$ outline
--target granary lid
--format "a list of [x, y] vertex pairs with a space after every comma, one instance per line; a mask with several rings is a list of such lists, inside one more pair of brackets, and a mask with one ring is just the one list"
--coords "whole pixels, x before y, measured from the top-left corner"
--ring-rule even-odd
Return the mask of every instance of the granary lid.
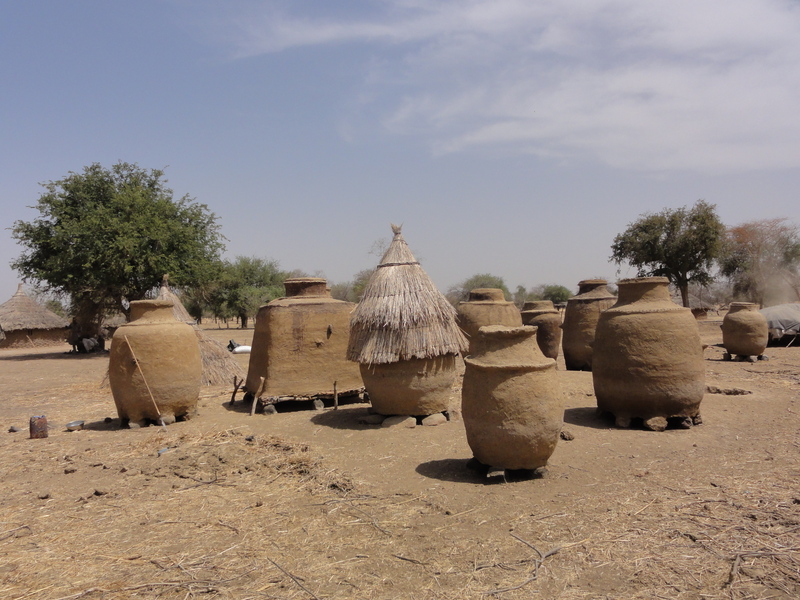
[[539, 301], [528, 301], [524, 302], [522, 311], [536, 311], [551, 310], [555, 310], [553, 302], [549, 300], [543, 300]]
[[606, 287], [608, 283], [606, 279], [589, 279], [580, 281], [578, 285], [579, 289], [578, 294], [568, 299], [567, 303], [580, 302], [591, 302], [600, 299], [610, 299], [615, 297]]
[[327, 286], [326, 278], [302, 277], [297, 278], [289, 278], [284, 281], [285, 293], [286, 297], [307, 296], [320, 296], [327, 297], [331, 295]]
[[475, 288], [469, 292], [468, 301], [471, 302], [505, 302], [505, 295], [502, 289], [496, 288]]

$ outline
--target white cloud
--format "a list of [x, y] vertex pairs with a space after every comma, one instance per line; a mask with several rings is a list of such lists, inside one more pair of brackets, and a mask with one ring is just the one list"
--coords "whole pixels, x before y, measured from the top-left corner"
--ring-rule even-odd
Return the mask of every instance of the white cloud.
[[562, 1], [558, 0], [384, 1], [371, 2], [370, 18], [357, 16], [316, 18], [306, 15], [273, 12], [240, 25], [238, 35], [240, 55], [270, 53], [302, 46], [360, 43], [375, 65], [362, 90], [353, 91], [371, 102], [369, 114], [382, 114], [381, 123], [390, 133], [424, 135], [435, 152], [464, 152], [491, 146], [548, 156], [592, 158], [615, 167], [657, 171], [679, 169], [706, 171], [795, 168], [800, 166], [800, 67], [800, 11], [797, 3], [786, 0], [674, 0], [670, 3], [635, 0]]

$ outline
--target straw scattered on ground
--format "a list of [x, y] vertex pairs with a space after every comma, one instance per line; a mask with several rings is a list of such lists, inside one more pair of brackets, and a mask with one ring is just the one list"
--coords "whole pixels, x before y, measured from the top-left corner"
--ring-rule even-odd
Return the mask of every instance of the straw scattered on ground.
[[[389, 430], [357, 423], [367, 409], [360, 406], [249, 417], [249, 410], [227, 406], [231, 386], [204, 388], [199, 417], [165, 428], [117, 429], [108, 390], [98, 386], [105, 366], [96, 356], [3, 354], [0, 365], [6, 386], [0, 413], [5, 424], [27, 425], [26, 418], [45, 407], [52, 430], [46, 440], [29, 440], [26, 431], [0, 434], [0, 473], [5, 487], [0, 499], [0, 597], [12, 599], [222, 598], [463, 600], [480, 598], [635, 599], [789, 600], [800, 597], [800, 430], [796, 390], [799, 356], [791, 349], [775, 349], [769, 362], [746, 364], [723, 362], [721, 348], [707, 349], [708, 384], [722, 390], [747, 390], [752, 394], [712, 393], [704, 401], [705, 424], [692, 430], [659, 433], [617, 429], [592, 415], [591, 374], [558, 371], [570, 400], [565, 418], [575, 440], [561, 443], [544, 479], [516, 481], [496, 476], [485, 481], [467, 469], [460, 422], [433, 428]], [[64, 423], [78, 417], [87, 419], [85, 431], [65, 433]], [[86, 373], [83, 379], [71, 376], [77, 368]]]

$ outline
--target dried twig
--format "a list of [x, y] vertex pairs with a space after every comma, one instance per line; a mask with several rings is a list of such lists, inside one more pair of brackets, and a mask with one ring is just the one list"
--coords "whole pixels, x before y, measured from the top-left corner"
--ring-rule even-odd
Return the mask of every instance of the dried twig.
[[19, 531], [23, 529], [28, 529], [30, 532], [31, 528], [27, 525], [22, 525], [22, 526], [12, 529], [4, 531], [5, 532], [0, 533], [0, 541], [4, 540], [10, 537], [14, 537], [15, 532]]
[[234, 374], [233, 379], [234, 389], [233, 389], [230, 401], [231, 406], [234, 404], [236, 395], [238, 391], [244, 382], [244, 378], [238, 378]]
[[423, 566], [427, 564], [419, 560], [402, 556], [397, 554], [392, 554], [395, 558], [415, 564]]
[[549, 557], [559, 552], [562, 548], [562, 546], [555, 547], [544, 553], [539, 550], [536, 546], [515, 534], [511, 533], [512, 537], [535, 551], [540, 557], [532, 559], [534, 563], [534, 571], [533, 575], [521, 583], [517, 585], [505, 588], [483, 592], [483, 595], [487, 595], [491, 596], [519, 589], [538, 579], [538, 571], [544, 560]]
[[151, 582], [130, 586], [123, 587], [116, 590], [110, 590], [98, 587], [90, 588], [81, 592], [72, 595], [59, 598], [56, 600], [76, 600], [95, 592], [104, 593], [118, 593], [124, 591], [132, 591], [151, 588], [165, 587], [176, 588], [186, 587], [191, 588], [202, 588], [207, 591], [214, 591], [216, 586], [237, 580], [256, 570], [256, 567], [241, 574], [231, 578], [223, 580], [197, 580], [178, 582]]
[[367, 517], [369, 523], [378, 530], [386, 535], [391, 536], [391, 533], [377, 524], [376, 520], [370, 515], [366, 512], [351, 504], [350, 507], [354, 510], [358, 512]]
[[507, 592], [516, 590], [521, 588], [536, 580], [537, 579], [536, 575], [517, 585], [506, 588], [484, 592], [483, 591], [483, 595], [491, 596], [492, 595], [496, 595]]
[[303, 590], [316, 600], [320, 600], [317, 596], [303, 585], [296, 577], [287, 571], [272, 559], [268, 557], [267, 558], [270, 562], [282, 572], [289, 577]]

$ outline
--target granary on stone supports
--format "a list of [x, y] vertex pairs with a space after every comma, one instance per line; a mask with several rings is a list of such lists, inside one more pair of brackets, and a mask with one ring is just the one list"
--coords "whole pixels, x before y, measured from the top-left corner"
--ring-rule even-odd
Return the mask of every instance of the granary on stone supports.
[[351, 319], [350, 338], [347, 355], [350, 360], [359, 363], [362, 377], [373, 408], [378, 414], [422, 416], [448, 411], [452, 401], [457, 362], [468, 347], [467, 339], [456, 323], [456, 310], [438, 289], [413, 255], [401, 233], [401, 227], [392, 224], [393, 240], [367, 284]]
[[248, 396], [257, 396], [266, 404], [288, 399], [322, 398], [357, 395], [364, 390], [358, 367], [346, 359], [350, 317], [356, 304], [332, 298], [325, 278], [288, 278], [284, 283], [286, 295], [261, 307], [257, 313], [245, 389]]

